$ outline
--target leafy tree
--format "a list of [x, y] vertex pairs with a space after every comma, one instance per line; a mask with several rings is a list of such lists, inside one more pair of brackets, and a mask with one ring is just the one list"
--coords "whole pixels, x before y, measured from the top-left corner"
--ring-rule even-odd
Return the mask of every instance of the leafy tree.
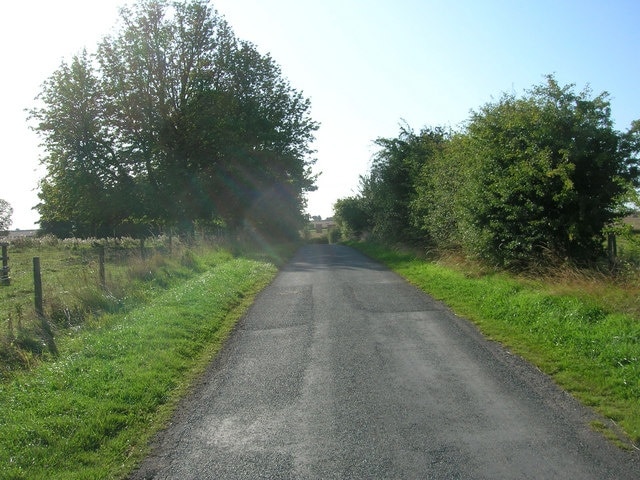
[[0, 199], [0, 232], [9, 230], [12, 224], [12, 220], [13, 210], [12, 206], [6, 200]]
[[412, 221], [412, 203], [416, 200], [419, 177], [448, 138], [448, 132], [441, 128], [430, 129], [425, 127], [418, 135], [407, 127], [403, 127], [398, 137], [393, 139], [379, 138], [376, 143], [381, 149], [374, 157], [370, 173], [362, 182], [361, 193], [366, 199], [373, 233], [387, 241], [422, 242], [422, 232]]
[[621, 136], [612, 127], [607, 93], [591, 98], [589, 89], [576, 94], [572, 85], [562, 87], [549, 75], [546, 83], [535, 87], [523, 98], [505, 94], [498, 102], [488, 104], [472, 115], [467, 130], [472, 145], [471, 158], [473, 173], [464, 189], [466, 204], [466, 225], [470, 249], [502, 266], [518, 267], [542, 260], [549, 253], [582, 261], [595, 259], [603, 253], [603, 228], [615, 220], [619, 203], [635, 173], [621, 147]]
[[41, 202], [38, 208], [41, 215], [41, 225], [45, 230], [49, 227], [67, 225], [67, 234], [88, 235], [96, 234], [103, 226], [117, 222], [123, 216], [114, 210], [122, 198], [118, 186], [122, 185], [121, 178], [128, 174], [120, 168], [109, 129], [105, 121], [105, 98], [93, 65], [87, 52], [73, 57], [70, 64], [63, 63], [45, 84], [39, 97], [46, 107], [31, 111], [32, 118], [38, 121], [36, 130], [44, 134], [44, 146], [48, 155], [42, 160], [47, 169], [47, 176], [41, 182], [39, 195]]
[[[191, 200], [198, 192], [197, 187], [184, 180], [197, 171], [199, 166], [190, 164], [185, 150], [189, 147], [180, 142], [183, 130], [191, 127], [183, 121], [182, 109], [205, 88], [204, 70], [213, 65], [217, 39], [216, 20], [203, 2], [176, 3], [170, 13], [168, 3], [164, 1], [144, 1], [121, 11], [121, 28], [113, 36], [105, 38], [99, 46], [96, 57], [101, 69], [104, 93], [109, 100], [106, 115], [115, 132], [115, 140], [121, 161], [136, 179], [140, 186], [139, 204], [144, 217], [154, 219], [160, 223], [177, 224], [184, 218], [187, 224], [197, 215], [192, 211], [196, 206]], [[232, 36], [231, 32], [221, 20], [223, 34]], [[185, 153], [175, 152], [184, 146]]]
[[[233, 227], [247, 221], [246, 211], [252, 211], [251, 220], [260, 226], [279, 222], [278, 214], [264, 218], [264, 213], [275, 207], [264, 204], [271, 199], [282, 208], [282, 215], [297, 224], [296, 232], [307, 219], [302, 215], [305, 205], [304, 192], [314, 190], [315, 177], [311, 175], [311, 162], [304, 161], [313, 153], [309, 147], [317, 126], [308, 115], [310, 102], [290, 87], [289, 83], [282, 78], [279, 67], [268, 57], [261, 57], [250, 44], [241, 43], [239, 49], [233, 52], [234, 63], [236, 68], [225, 82], [225, 94], [232, 100], [229, 104], [228, 123], [222, 126], [227, 133], [223, 138], [229, 138], [215, 150], [219, 168], [225, 173], [210, 184], [210, 196], [220, 215]], [[263, 214], [256, 215], [262, 209]]]
[[366, 210], [364, 198], [360, 197], [347, 197], [336, 201], [333, 208], [334, 212], [334, 219], [337, 226], [340, 230], [341, 235], [345, 238], [358, 238], [370, 228], [370, 221]]
[[424, 129], [418, 134], [405, 127], [397, 138], [377, 140], [380, 150], [373, 159], [371, 171], [362, 178], [359, 197], [344, 199], [336, 203], [336, 211], [344, 225], [357, 225], [390, 242], [425, 242], [438, 249], [460, 248], [502, 267], [518, 268], [562, 258], [583, 262], [593, 261], [604, 253], [604, 234], [613, 231], [630, 203], [637, 203], [640, 144], [640, 122], [635, 122], [625, 134], [613, 129], [607, 92], [594, 97], [589, 89], [576, 93], [574, 85], [560, 86], [553, 76], [548, 76], [545, 83], [533, 87], [520, 97], [508, 94], [474, 112], [461, 130], [453, 134], [442, 129]]
[[463, 240], [459, 226], [466, 200], [461, 193], [462, 187], [471, 180], [469, 164], [470, 159], [469, 150], [469, 137], [462, 133], [448, 135], [446, 142], [439, 141], [430, 158], [422, 167], [416, 185], [416, 194], [411, 206], [411, 220], [416, 227], [422, 231], [431, 246], [443, 251], [456, 250], [462, 247]]
[[[125, 11], [125, 27], [119, 36], [103, 42], [98, 57], [104, 69], [114, 112], [126, 112], [116, 117], [125, 144], [133, 146], [131, 160], [136, 170], [146, 177], [151, 199], [147, 202], [150, 215], [174, 223], [220, 217], [234, 230], [244, 225], [247, 212], [258, 202], [277, 199], [278, 208], [264, 208], [274, 214], [269, 220], [253, 218], [259, 227], [284, 217], [297, 218], [298, 227], [303, 223], [304, 193], [313, 189], [315, 179], [310, 175], [309, 144], [318, 125], [308, 115], [310, 103], [283, 79], [279, 68], [269, 56], [261, 56], [251, 44], [237, 40], [226, 23], [202, 1], [174, 5], [172, 20], [166, 19], [166, 2], [151, 1], [140, 4], [135, 11]], [[279, 195], [273, 195], [274, 188], [280, 191]]]
[[[42, 181], [40, 211], [44, 226], [70, 228], [87, 234], [107, 228], [122, 229], [128, 225], [190, 228], [194, 223], [221, 222], [236, 230], [247, 224], [251, 212], [252, 228], [270, 228], [286, 217], [288, 228], [296, 230], [304, 221], [305, 192], [315, 189], [310, 146], [317, 125], [309, 116], [310, 103], [283, 78], [280, 69], [270, 57], [259, 54], [253, 45], [237, 39], [225, 21], [203, 0], [172, 2], [164, 0], [144, 0], [122, 10], [120, 28], [101, 42], [95, 55], [75, 57], [71, 65], [63, 64], [45, 84], [41, 98], [43, 106], [32, 113], [47, 150], [47, 177]], [[78, 115], [77, 105], [84, 105], [83, 115]]]

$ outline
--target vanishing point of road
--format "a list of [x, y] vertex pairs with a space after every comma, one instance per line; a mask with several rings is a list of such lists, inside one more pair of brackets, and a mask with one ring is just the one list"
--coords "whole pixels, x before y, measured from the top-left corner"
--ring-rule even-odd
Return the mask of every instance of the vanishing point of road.
[[259, 296], [191, 396], [182, 403], [167, 430], [158, 435], [152, 453], [131, 479], [502, 479], [640, 479], [639, 453], [620, 450], [588, 427], [594, 415], [553, 384], [546, 376], [496, 343], [483, 339], [475, 327], [379, 264], [349, 248], [336, 245], [306, 245]]

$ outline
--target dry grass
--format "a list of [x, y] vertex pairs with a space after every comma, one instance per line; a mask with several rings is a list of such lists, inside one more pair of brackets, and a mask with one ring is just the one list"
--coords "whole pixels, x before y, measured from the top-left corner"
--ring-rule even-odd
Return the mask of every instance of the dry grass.
[[570, 295], [599, 304], [606, 311], [626, 314], [640, 320], [640, 273], [621, 275], [609, 274], [595, 270], [573, 268], [568, 266], [563, 266], [550, 271], [541, 279], [543, 284], [548, 292], [555, 295]]
[[[574, 297], [591, 304], [595, 303], [607, 312], [615, 312], [630, 315], [640, 321], [640, 270], [621, 264], [618, 269], [612, 270], [607, 267], [579, 268], [566, 262], [558, 261], [556, 265], [536, 268], [512, 276], [517, 281], [546, 293], [559, 296], [566, 295]], [[463, 273], [466, 278], [481, 278], [498, 272], [480, 261], [475, 261], [457, 252], [438, 253], [437, 258], [433, 259], [436, 263]]]

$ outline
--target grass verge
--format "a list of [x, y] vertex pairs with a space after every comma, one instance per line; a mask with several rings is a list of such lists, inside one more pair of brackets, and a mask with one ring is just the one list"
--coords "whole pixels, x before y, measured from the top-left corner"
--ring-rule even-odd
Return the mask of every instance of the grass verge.
[[124, 478], [145, 453], [148, 441], [168, 418], [178, 399], [213, 356], [255, 294], [273, 279], [277, 269], [272, 263], [244, 258], [230, 258], [155, 297], [153, 303], [129, 311], [124, 315], [106, 315], [98, 324], [88, 327], [78, 334], [58, 339], [59, 357], [30, 371], [17, 373], [10, 381], [0, 385], [0, 479], [69, 479]]
[[351, 245], [368, 255], [381, 261], [415, 285], [448, 305], [457, 313], [474, 322], [486, 336], [503, 344], [547, 373], [563, 388], [597, 412], [621, 427], [629, 438], [619, 445], [634, 448], [640, 441], [640, 321], [633, 315], [618, 312], [607, 302], [601, 302], [598, 297], [586, 297], [578, 292], [558, 294], [552, 293], [558, 286], [512, 277], [502, 273], [475, 273], [471, 275], [459, 269], [419, 259], [412, 255], [398, 252], [370, 243], [355, 243]]

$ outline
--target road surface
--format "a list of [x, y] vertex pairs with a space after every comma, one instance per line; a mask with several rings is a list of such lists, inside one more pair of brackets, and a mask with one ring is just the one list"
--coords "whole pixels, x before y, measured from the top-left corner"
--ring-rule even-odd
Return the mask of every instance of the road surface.
[[452, 314], [445, 306], [422, 293], [385, 268], [349, 248], [335, 245], [306, 245], [260, 295], [191, 396], [180, 406], [169, 428], [156, 439], [153, 452], [131, 478], [138, 479], [516, 479], [640, 479], [638, 453], [619, 450], [588, 428], [593, 415], [556, 387], [547, 377], [497, 344], [484, 340], [470, 323]]

